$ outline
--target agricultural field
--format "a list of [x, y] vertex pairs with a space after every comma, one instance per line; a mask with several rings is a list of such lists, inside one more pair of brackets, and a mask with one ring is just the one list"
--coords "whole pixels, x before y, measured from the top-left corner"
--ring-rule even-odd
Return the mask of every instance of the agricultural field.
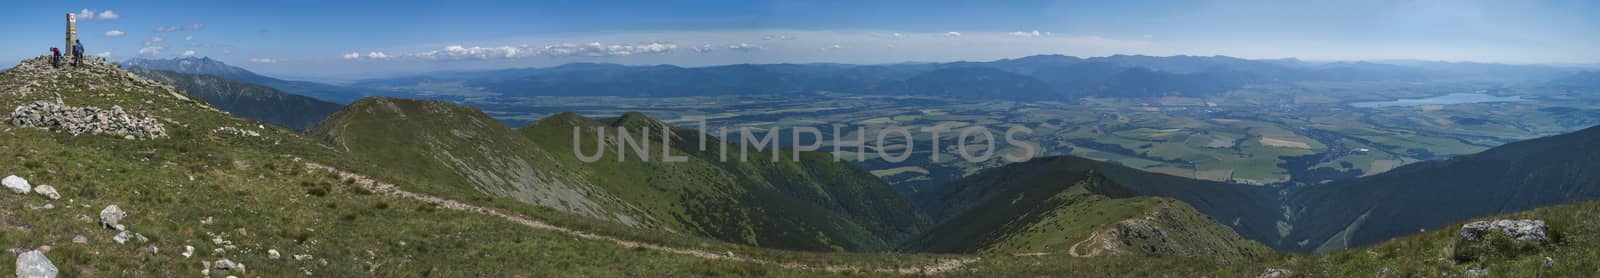
[[[761, 136], [773, 127], [782, 130], [777, 138], [784, 146], [821, 146], [822, 151], [843, 150], [844, 157], [911, 193], [1005, 163], [1000, 154], [1021, 154], [1025, 150], [1004, 138], [1007, 128], [1026, 127], [1033, 133], [1018, 134], [1019, 140], [1038, 144], [1040, 156], [1069, 154], [1176, 176], [1254, 185], [1309, 185], [1375, 174], [1410, 163], [1472, 153], [1513, 141], [1568, 132], [1600, 123], [1600, 119], [1588, 116], [1600, 106], [1595, 99], [1573, 99], [1536, 92], [1468, 84], [1433, 84], [1410, 86], [1376, 82], [1258, 86], [1240, 89], [1212, 98], [1086, 98], [1076, 102], [1028, 102], [900, 96], [870, 96], [827, 93], [780, 95], [656, 98], [595, 97], [540, 97], [463, 100], [516, 127], [551, 114], [570, 111], [593, 117], [615, 116], [627, 112], [643, 112], [679, 126], [696, 127], [703, 118], [710, 133], [737, 137], [746, 126]], [[961, 159], [957, 152], [957, 133], [971, 127], [987, 128], [997, 138], [994, 159], [976, 163]], [[912, 130], [911, 155], [903, 162], [891, 163], [880, 158], [876, 140], [888, 125]], [[1445, 94], [1440, 91], [1462, 91], [1508, 101], [1428, 104], [1429, 98]], [[884, 151], [897, 155], [907, 147], [901, 133], [887, 133]], [[982, 154], [988, 150], [979, 134], [968, 138], [969, 153]], [[820, 140], [806, 133], [794, 138], [789, 127], [816, 127], [822, 134]], [[931, 129], [940, 131], [937, 158], [932, 148], [934, 141]], [[858, 157], [856, 148], [866, 148]]]

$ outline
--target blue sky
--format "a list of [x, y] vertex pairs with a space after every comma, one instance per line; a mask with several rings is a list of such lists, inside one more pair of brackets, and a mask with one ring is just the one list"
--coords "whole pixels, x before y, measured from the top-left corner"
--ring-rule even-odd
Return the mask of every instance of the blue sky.
[[255, 70], [284, 76], [327, 79], [439, 70], [548, 66], [572, 62], [697, 65], [792, 62], [885, 63], [913, 61], [985, 60], [1043, 54], [1098, 56], [1117, 54], [1178, 55], [1224, 55], [1251, 58], [1293, 57], [1311, 60], [1361, 60], [1406, 59], [1516, 63], [1600, 64], [1600, 3], [1593, 1], [920, 1], [442, 1], [107, 1], [14, 1], [0, 11], [7, 33], [0, 46], [0, 58], [22, 59], [61, 44], [65, 14], [89, 11], [94, 15], [79, 22], [79, 33], [91, 53], [121, 60], [136, 57], [169, 58], [187, 55], [210, 57]]

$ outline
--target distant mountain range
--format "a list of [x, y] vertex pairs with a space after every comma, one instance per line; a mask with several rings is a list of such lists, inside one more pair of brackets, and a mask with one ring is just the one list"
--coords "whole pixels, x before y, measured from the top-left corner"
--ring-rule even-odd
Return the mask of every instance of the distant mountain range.
[[122, 63], [126, 68], [138, 67], [189, 74], [212, 75], [274, 88], [286, 92], [343, 104], [368, 96], [394, 96], [437, 99], [531, 96], [604, 96], [659, 97], [776, 94], [803, 92], [831, 92], [874, 95], [905, 95], [1018, 100], [1068, 100], [1087, 97], [1213, 96], [1251, 84], [1311, 81], [1341, 82], [1451, 80], [1533, 83], [1545, 82], [1558, 87], [1597, 86], [1576, 69], [1548, 66], [1408, 61], [1316, 63], [1292, 59], [1252, 60], [1221, 56], [1160, 56], [1122, 55], [1086, 58], [1057, 55], [1041, 55], [984, 62], [915, 63], [876, 65], [819, 64], [746, 64], [689, 68], [667, 65], [643, 66], [579, 63], [543, 68], [440, 72], [418, 75], [364, 80], [346, 86], [271, 78], [208, 58], [132, 59]]
[[200, 58], [189, 57], [172, 59], [151, 59], [135, 58], [122, 62], [122, 68], [143, 68], [189, 74], [210, 75], [249, 83], [273, 88], [287, 93], [311, 97], [321, 100], [341, 104], [346, 104], [367, 96], [386, 95], [382, 91], [359, 87], [342, 86], [302, 81], [293, 81], [279, 79], [262, 75], [212, 59], [208, 57]]
[[1252, 60], [1221, 56], [1174, 56], [1166, 57], [1121, 55], [1089, 58], [1055, 55], [1041, 55], [985, 62], [967, 62], [870, 65], [814, 64], [750, 64], [689, 68], [673, 66], [627, 66], [611, 64], [574, 64], [545, 68], [450, 72], [362, 81], [354, 86], [399, 91], [427, 92], [437, 96], [607, 96], [656, 97], [792, 93], [822, 91], [865, 94], [969, 97], [973, 96], [1017, 100], [1067, 99], [1098, 97], [1210, 96], [1252, 84], [1309, 81], [1389, 81], [1464, 80], [1516, 82], [1556, 78], [1576, 72], [1565, 67], [1403, 61], [1391, 63], [1355, 62], [1316, 63], [1293, 60]]
[[[162, 70], [154, 70], [136, 66], [127, 71], [177, 87], [189, 95], [202, 99], [218, 108], [240, 117], [272, 123], [299, 130], [306, 130], [343, 107], [342, 105], [327, 102], [300, 95], [285, 93], [272, 88], [227, 78], [212, 75], [188, 74]], [[246, 70], [241, 74], [254, 75]]]

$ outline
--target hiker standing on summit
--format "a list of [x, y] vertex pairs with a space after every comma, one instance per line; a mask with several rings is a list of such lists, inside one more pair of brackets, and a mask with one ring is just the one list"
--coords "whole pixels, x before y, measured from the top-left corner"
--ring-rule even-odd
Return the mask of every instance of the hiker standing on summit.
[[81, 66], [81, 64], [85, 51], [83, 44], [79, 41], [74, 40], [74, 46], [72, 50], [74, 61], [74, 66]]

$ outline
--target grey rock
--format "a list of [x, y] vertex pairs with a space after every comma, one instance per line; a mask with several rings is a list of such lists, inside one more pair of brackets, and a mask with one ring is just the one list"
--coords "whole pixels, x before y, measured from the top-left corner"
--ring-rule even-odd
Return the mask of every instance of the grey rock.
[[129, 230], [123, 230], [117, 234], [112, 239], [119, 244], [123, 244], [135, 236]]
[[125, 226], [118, 223], [128, 214], [115, 205], [109, 205], [100, 212], [100, 222], [106, 227], [118, 230], [125, 230]]
[[88, 241], [86, 237], [82, 235], [76, 235], [72, 240], [73, 243], [81, 244], [85, 244], [89, 242]]
[[32, 187], [25, 179], [12, 175], [13, 176], [8, 176], [0, 180], [0, 184], [2, 184], [10, 191], [17, 194], [26, 194], [31, 191]]
[[36, 192], [43, 195], [52, 200], [57, 200], [61, 198], [61, 196], [57, 190], [53, 186], [47, 185], [40, 185], [32, 189]]
[[1256, 277], [1261, 278], [1277, 278], [1288, 277], [1293, 273], [1287, 269], [1274, 268], [1270, 268], [1265, 270], [1265, 271]]
[[1463, 226], [1460, 233], [1461, 240], [1474, 241], [1480, 240], [1494, 231], [1499, 231], [1507, 236], [1519, 241], [1534, 241], [1543, 243], [1548, 241], [1547, 231], [1548, 227], [1543, 220], [1503, 220], [1483, 221], [1479, 221], [1470, 223]]
[[56, 266], [40, 251], [34, 250], [19, 255], [16, 264], [16, 271], [15, 273], [17, 277], [34, 278], [52, 278], [57, 276], [58, 270]]
[[1485, 277], [1489, 275], [1489, 272], [1486, 266], [1480, 266], [1468, 270], [1464, 273], [1468, 277]]
[[226, 259], [221, 259], [223, 260], [218, 260], [213, 263], [212, 264], [213, 269], [220, 271], [245, 272], [245, 265], [241, 263], [237, 263], [233, 261]]

